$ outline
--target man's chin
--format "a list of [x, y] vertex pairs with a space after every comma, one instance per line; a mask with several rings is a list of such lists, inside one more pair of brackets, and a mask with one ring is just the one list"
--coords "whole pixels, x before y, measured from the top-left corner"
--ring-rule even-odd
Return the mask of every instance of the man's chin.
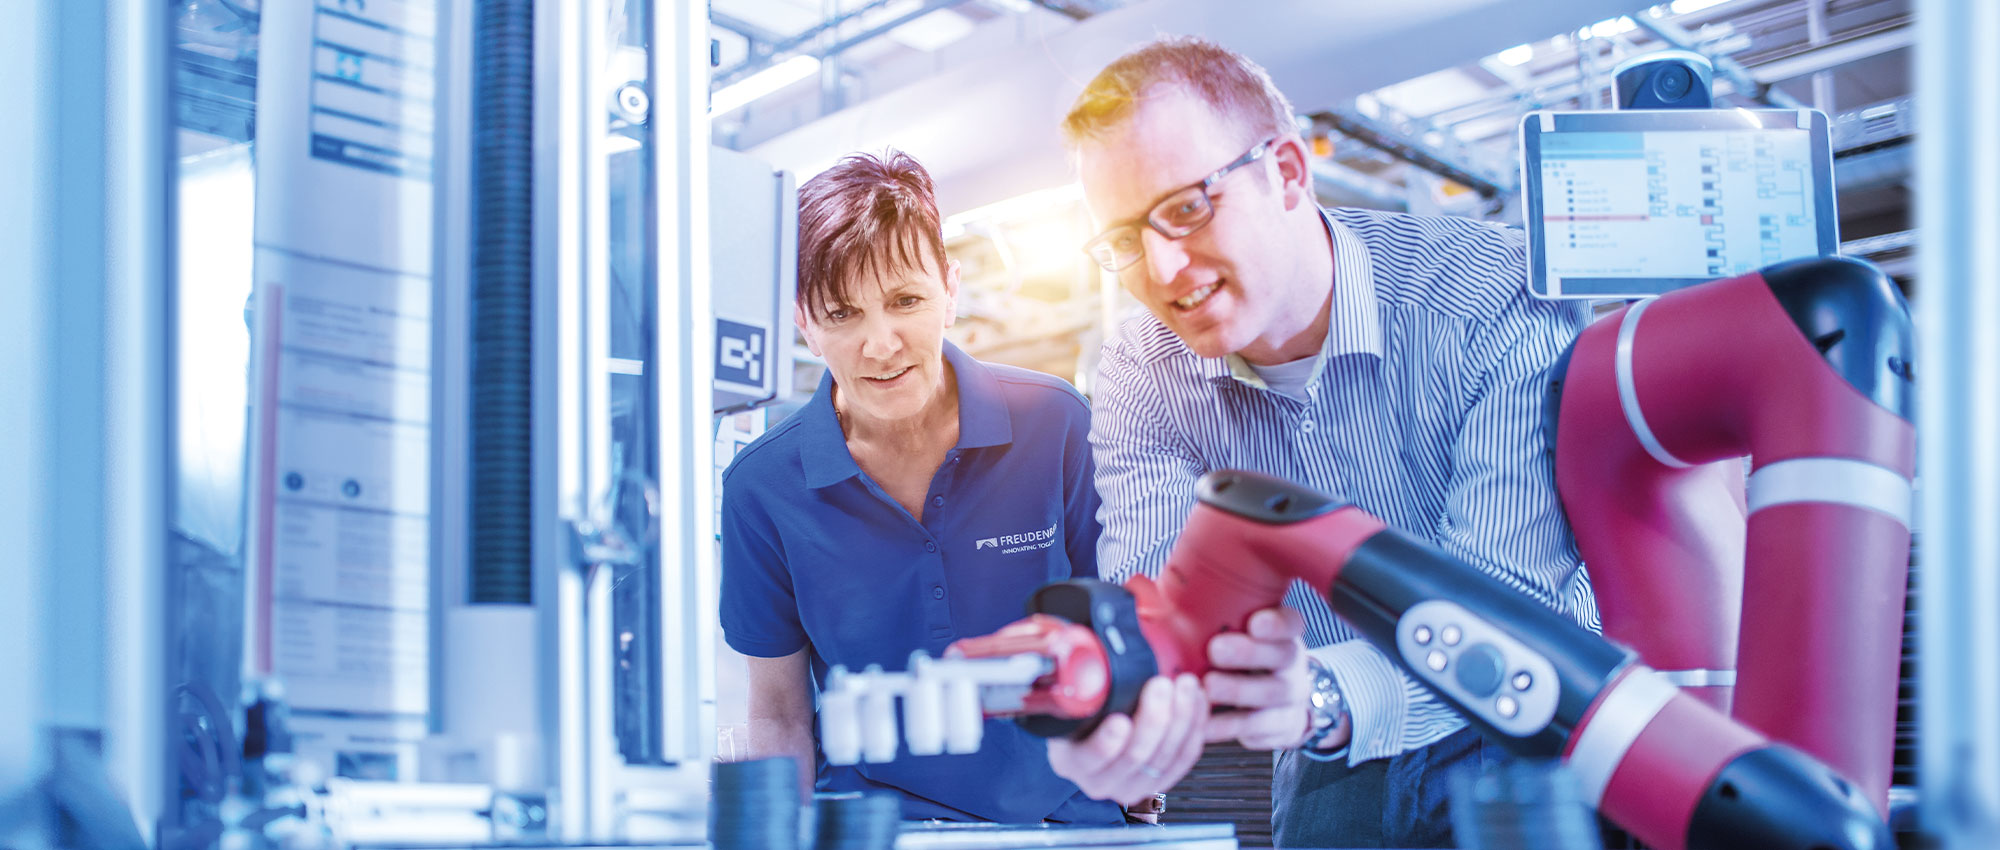
[[1232, 333], [1228, 317], [1202, 317], [1200, 327], [1189, 327], [1180, 315], [1172, 313], [1163, 314], [1158, 308], [1152, 312], [1164, 324], [1192, 351], [1202, 358], [1219, 358], [1241, 349], [1249, 341], [1239, 342], [1234, 338], [1241, 334]]
[[1226, 335], [1218, 329], [1213, 329], [1200, 333], [1191, 333], [1177, 330], [1177, 334], [1189, 349], [1199, 357], [1210, 359], [1220, 358], [1237, 351], [1241, 346], [1233, 345]]

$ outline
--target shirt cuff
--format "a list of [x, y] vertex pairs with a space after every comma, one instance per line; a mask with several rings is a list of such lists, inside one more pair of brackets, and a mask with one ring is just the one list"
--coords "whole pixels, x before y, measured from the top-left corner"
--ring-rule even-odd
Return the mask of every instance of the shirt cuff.
[[1351, 735], [1346, 754], [1350, 767], [1374, 759], [1396, 755], [1402, 751], [1403, 731], [1408, 708], [1402, 677], [1392, 662], [1365, 640], [1356, 639], [1308, 650], [1309, 654], [1331, 672], [1339, 685], [1351, 725]]

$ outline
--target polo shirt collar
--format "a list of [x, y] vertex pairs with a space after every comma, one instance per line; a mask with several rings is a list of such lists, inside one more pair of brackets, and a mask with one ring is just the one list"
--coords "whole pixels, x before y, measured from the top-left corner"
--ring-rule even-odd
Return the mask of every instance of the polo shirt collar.
[[[1010, 444], [1011, 422], [999, 382], [988, 369], [949, 341], [943, 343], [943, 359], [954, 372], [959, 392], [959, 436], [956, 447], [963, 449]], [[824, 374], [812, 398], [796, 415], [801, 433], [800, 454], [806, 486], [819, 489], [858, 475], [860, 471], [849, 451], [832, 402], [834, 382], [830, 370]]]
[[960, 421], [957, 448], [964, 449], [1011, 444], [1011, 420], [999, 382], [985, 365], [972, 358], [947, 340], [943, 349], [945, 361], [952, 367], [958, 384]]

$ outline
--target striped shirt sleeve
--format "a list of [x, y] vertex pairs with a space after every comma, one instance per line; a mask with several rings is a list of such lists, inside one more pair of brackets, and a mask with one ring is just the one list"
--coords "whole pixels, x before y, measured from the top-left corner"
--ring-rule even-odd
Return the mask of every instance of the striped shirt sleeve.
[[1433, 536], [1440, 548], [1592, 630], [1599, 630], [1593, 595], [1557, 494], [1553, 462], [1541, 424], [1549, 369], [1585, 324], [1588, 307], [1580, 302], [1544, 302], [1522, 292], [1489, 327], [1481, 353], [1473, 362], [1487, 364], [1451, 452], [1452, 469], [1444, 507]]
[[1158, 396], [1131, 351], [1124, 344], [1110, 343], [1103, 350], [1089, 436], [1100, 503], [1099, 516], [1103, 528], [1098, 547], [1098, 566], [1102, 580], [1121, 584], [1135, 575], [1158, 576], [1183, 523], [1194, 506], [1196, 481], [1207, 470], [1183, 441], [1177, 438], [1159, 411], [1174, 400]]

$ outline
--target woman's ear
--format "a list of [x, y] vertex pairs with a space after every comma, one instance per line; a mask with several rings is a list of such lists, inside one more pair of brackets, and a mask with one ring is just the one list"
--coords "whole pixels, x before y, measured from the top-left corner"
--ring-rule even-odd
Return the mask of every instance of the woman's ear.
[[802, 304], [795, 304], [794, 315], [794, 323], [812, 354], [817, 357], [824, 357], [816, 334], [815, 327], [807, 318], [807, 308]]

